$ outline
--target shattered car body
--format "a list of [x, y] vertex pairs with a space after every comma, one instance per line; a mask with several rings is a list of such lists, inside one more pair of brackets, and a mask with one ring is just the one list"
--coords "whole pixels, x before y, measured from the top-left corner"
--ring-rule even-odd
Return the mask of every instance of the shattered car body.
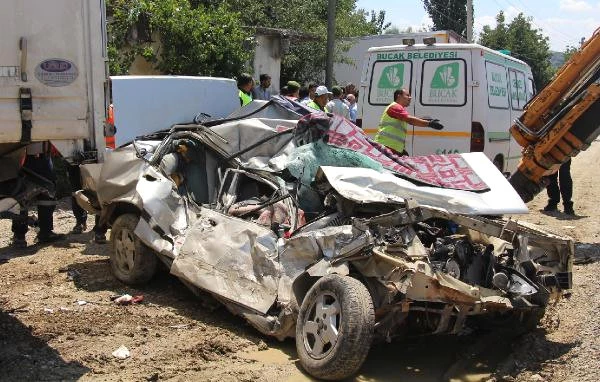
[[348, 121], [323, 114], [310, 114], [293, 104], [271, 101], [247, 115], [198, 125], [182, 125], [141, 139], [110, 154], [98, 175], [98, 168], [81, 169], [87, 189], [77, 193], [81, 204], [100, 214], [101, 220], [111, 225], [111, 267], [116, 277], [127, 283], [145, 282], [152, 277], [158, 257], [169, 266], [170, 272], [192, 288], [208, 292], [263, 333], [280, 338], [295, 337], [302, 366], [316, 378], [341, 379], [358, 371], [374, 340], [389, 340], [407, 333], [458, 333], [471, 316], [511, 316], [521, 325], [535, 325], [549, 302], [571, 287], [571, 272], [574, 249], [573, 241], [498, 215], [526, 212], [526, 208], [505, 179], [480, 152], [423, 158], [399, 158], [373, 143]]

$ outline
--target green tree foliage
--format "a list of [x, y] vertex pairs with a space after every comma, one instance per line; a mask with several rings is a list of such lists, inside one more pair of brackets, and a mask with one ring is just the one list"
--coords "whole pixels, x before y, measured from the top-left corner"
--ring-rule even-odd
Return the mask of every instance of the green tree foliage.
[[433, 26], [434, 30], [452, 30], [463, 36], [466, 36], [467, 26], [467, 0], [423, 0], [423, 5], [433, 22]]
[[493, 29], [489, 26], [484, 26], [478, 43], [493, 49], [507, 49], [511, 51], [511, 55], [524, 61], [531, 66], [534, 79], [537, 89], [541, 89], [549, 82], [554, 72], [551, 65], [550, 58], [551, 54], [549, 48], [548, 37], [544, 36], [541, 30], [533, 28], [530, 17], [526, 17], [521, 13], [516, 17], [506, 26], [505, 19], [503, 12], [501, 12], [496, 16], [497, 26]]
[[565, 62], [569, 60], [579, 49], [578, 47], [572, 46], [568, 45], [563, 53], [564, 60]]
[[[125, 74], [136, 55], [142, 55], [162, 72], [174, 74], [205, 75], [232, 77], [249, 68], [243, 66], [249, 62], [252, 49], [248, 42], [257, 26], [290, 30], [292, 36], [290, 50], [285, 54], [282, 64], [282, 80], [323, 81], [326, 56], [327, 15], [327, 0], [107, 0], [107, 10], [109, 17], [109, 53], [111, 74]], [[356, 0], [336, 0], [336, 38], [381, 34], [389, 25], [385, 20], [385, 11], [375, 13], [356, 8]], [[336, 44], [335, 58], [340, 61], [347, 46], [343, 44]], [[160, 52], [155, 44], [151, 43], [152, 38], [161, 40]]]
[[[249, 52], [243, 48], [244, 42], [250, 35], [250, 31], [242, 29], [239, 14], [230, 10], [224, 5], [206, 6], [186, 0], [108, 0], [107, 5], [109, 42], [108, 47], [111, 74], [126, 74], [136, 55], [141, 55], [154, 64], [157, 69], [166, 74], [219, 76], [229, 77], [240, 72], [250, 56]], [[158, 39], [161, 44], [152, 44], [152, 38]]]
[[[221, 3], [227, 3], [231, 10], [238, 12], [241, 16], [242, 24], [246, 26], [257, 26], [290, 30], [300, 33], [308, 38], [298, 37], [292, 38], [290, 48], [283, 58], [281, 75], [282, 83], [291, 80], [322, 82], [326, 60], [327, 10], [328, 0], [226, 0], [222, 1], [210, 0], [196, 0], [200, 4], [213, 7]], [[356, 8], [356, 0], [336, 0], [336, 39], [350, 37], [378, 34], [382, 34], [384, 29], [390, 25], [385, 22], [385, 11], [375, 13]], [[334, 59], [338, 62], [342, 60], [343, 53], [350, 47], [346, 44], [336, 44]]]

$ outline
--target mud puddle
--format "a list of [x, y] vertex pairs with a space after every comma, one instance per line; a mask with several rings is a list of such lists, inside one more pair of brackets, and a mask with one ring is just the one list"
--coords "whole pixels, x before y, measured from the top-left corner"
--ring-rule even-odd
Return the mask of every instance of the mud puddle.
[[[381, 381], [430, 382], [436, 381], [467, 382], [487, 381], [495, 371], [498, 365], [510, 355], [511, 351], [510, 343], [513, 337], [494, 334], [453, 337], [440, 337], [432, 336], [406, 340], [389, 344], [378, 344], [374, 345], [358, 375], [348, 381], [364, 382]], [[264, 364], [281, 365], [294, 365], [291, 375], [283, 381], [288, 382], [317, 381], [302, 372], [297, 356], [293, 339], [280, 343], [271, 343], [267, 350], [239, 354], [240, 358], [250, 359]]]

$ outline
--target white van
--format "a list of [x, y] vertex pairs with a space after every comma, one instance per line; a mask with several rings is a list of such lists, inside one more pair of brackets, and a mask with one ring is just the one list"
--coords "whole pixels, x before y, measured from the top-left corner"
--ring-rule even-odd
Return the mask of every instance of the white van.
[[524, 62], [504, 54], [476, 44], [451, 44], [429, 45], [417, 44], [410, 46], [404, 45], [370, 48], [364, 60], [360, 88], [359, 114], [362, 118], [362, 128], [371, 136], [375, 135], [382, 114], [386, 106], [393, 102], [393, 94], [396, 89], [405, 88], [411, 92], [412, 100], [407, 112], [421, 118], [437, 118], [445, 127], [441, 131], [420, 127], [409, 127], [406, 148], [410, 155], [442, 154], [478, 151], [485, 153], [502, 172], [511, 172], [517, 167], [522, 149], [511, 136], [509, 130], [512, 122], [522, 114], [524, 105], [534, 95], [534, 83], [530, 67]]

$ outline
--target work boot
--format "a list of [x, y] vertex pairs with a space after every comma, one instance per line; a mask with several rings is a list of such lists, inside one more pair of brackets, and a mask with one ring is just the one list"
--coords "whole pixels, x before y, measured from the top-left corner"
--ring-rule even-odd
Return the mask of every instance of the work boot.
[[568, 215], [575, 215], [575, 212], [573, 208], [573, 202], [565, 202], [563, 203], [564, 207], [564, 213]]
[[27, 247], [27, 243], [25, 239], [26, 238], [18, 238], [15, 236], [13, 236], [12, 243], [11, 242], [12, 247], [16, 248], [17, 249], [23, 249]]
[[77, 223], [74, 227], [71, 232], [73, 234], [81, 234], [87, 230], [87, 226], [86, 223]]
[[58, 234], [51, 231], [47, 233], [44, 233], [40, 232], [37, 236], [37, 239], [38, 243], [42, 243], [46, 244], [48, 243], [52, 243], [63, 240], [65, 238], [65, 234]]
[[106, 235], [101, 233], [95, 233], [94, 236], [94, 242], [98, 244], [106, 244], [107, 242]]
[[543, 211], [548, 212], [556, 212], [557, 210], [557, 203], [552, 202], [548, 202], [546, 206], [543, 209]]

